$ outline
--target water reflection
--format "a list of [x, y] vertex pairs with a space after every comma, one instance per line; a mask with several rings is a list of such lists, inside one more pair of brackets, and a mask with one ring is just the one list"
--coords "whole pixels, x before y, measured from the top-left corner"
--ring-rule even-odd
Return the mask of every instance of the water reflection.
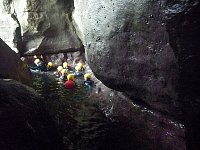
[[76, 79], [76, 88], [72, 90], [68, 90], [64, 88], [63, 83], [58, 80], [51, 74], [45, 74], [33, 73], [33, 86], [36, 90], [43, 98], [45, 102], [47, 108], [54, 119], [61, 129], [63, 134], [63, 140], [65, 144], [65, 149], [74, 150], [83, 150], [85, 149], [90, 150], [99, 149], [99, 145], [103, 140], [107, 130], [106, 125], [107, 127], [110, 121], [106, 118], [104, 116], [98, 109], [96, 105], [88, 99], [89, 94], [87, 90], [83, 84], [83, 79], [80, 78]]
[[[183, 132], [166, 125], [166, 129], [160, 125], [160, 123], [154, 113], [145, 108], [143, 109], [139, 106], [133, 104], [135, 109], [131, 109], [130, 110], [134, 116], [130, 118], [126, 118], [115, 116], [113, 118], [113, 113], [117, 114], [116, 110], [121, 110], [120, 114], [129, 113], [126, 109], [129, 109], [128, 105], [123, 100], [118, 100], [119, 106], [116, 102], [114, 109], [114, 102], [116, 98], [112, 90], [108, 96], [109, 100], [101, 104], [101, 100], [97, 103], [103, 109], [99, 112], [95, 97], [92, 97], [83, 84], [83, 79], [81, 78], [76, 79], [76, 88], [72, 90], [65, 89], [62, 82], [57, 79], [50, 73], [45, 74], [33, 73], [33, 87], [40, 93], [44, 100], [47, 109], [54, 120], [59, 127], [62, 134], [66, 150], [137, 150], [147, 150], [160, 149], [160, 147], [171, 147], [168, 149], [179, 150], [183, 150], [184, 142], [180, 136]], [[112, 115], [112, 122], [108, 118]], [[174, 142], [178, 143], [175, 145], [170, 143]], [[116, 109], [116, 107], [120, 107], [122, 109]], [[175, 132], [176, 136], [170, 136], [174, 134]]]

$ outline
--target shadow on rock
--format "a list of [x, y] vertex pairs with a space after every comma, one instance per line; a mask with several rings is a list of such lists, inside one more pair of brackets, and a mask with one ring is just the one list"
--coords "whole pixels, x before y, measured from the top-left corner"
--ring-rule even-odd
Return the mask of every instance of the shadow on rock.
[[59, 150], [63, 149], [62, 144], [62, 140], [56, 127], [54, 123], [48, 114], [43, 107], [41, 99], [37, 93], [31, 88], [20, 83], [16, 81], [7, 79], [0, 80], [0, 139], [0, 146], [1, 150], [42, 150], [46, 149], [51, 150]]

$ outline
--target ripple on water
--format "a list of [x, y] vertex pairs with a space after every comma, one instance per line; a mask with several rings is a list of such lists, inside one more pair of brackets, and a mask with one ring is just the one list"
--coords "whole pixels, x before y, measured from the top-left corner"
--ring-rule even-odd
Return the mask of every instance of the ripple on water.
[[72, 90], [68, 90], [64, 88], [63, 83], [56, 79], [53, 75], [49, 74], [45, 74], [33, 73], [33, 86], [39, 94], [43, 97], [46, 107], [50, 114], [54, 119], [54, 121], [58, 124], [61, 129], [63, 133], [63, 140], [66, 149], [75, 150], [79, 150], [77, 149], [83, 150], [85, 149], [90, 150], [99, 149], [98, 146], [103, 140], [103, 138], [107, 131], [106, 127], [109, 122], [109, 120], [98, 110], [97, 106], [92, 103], [88, 101], [88, 97], [89, 93], [88, 93], [83, 85], [83, 79], [80, 78], [76, 79], [76, 83], [77, 87]]
[[[112, 122], [105, 117], [102, 112], [98, 110], [97, 105], [92, 101], [96, 101], [90, 97], [89, 99], [89, 94], [83, 85], [83, 79], [80, 78], [76, 80], [77, 87], [73, 90], [66, 90], [63, 85], [63, 83], [58, 80], [51, 74], [43, 74], [33, 73], [33, 86], [43, 98], [46, 107], [52, 117], [62, 132], [63, 137], [63, 141], [65, 145], [66, 150], [127, 150], [149, 150], [153, 147], [148, 147], [149, 140], [143, 135], [146, 135], [145, 131], [149, 132], [148, 131], [145, 126], [138, 125], [133, 121], [127, 120], [129, 121], [124, 120], [122, 121], [115, 119], [117, 121]], [[109, 115], [113, 113], [113, 104], [111, 99], [111, 103], [105, 107], [104, 111], [106, 111], [105, 114]], [[137, 111], [141, 106], [134, 105]], [[143, 113], [149, 112], [145, 108]], [[111, 94], [109, 98], [113, 97]], [[159, 148], [159, 144], [157, 147]]]

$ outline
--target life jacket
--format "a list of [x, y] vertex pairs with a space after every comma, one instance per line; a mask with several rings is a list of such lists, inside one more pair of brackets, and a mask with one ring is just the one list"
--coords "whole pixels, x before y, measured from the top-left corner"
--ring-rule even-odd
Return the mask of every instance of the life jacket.
[[67, 80], [69, 81], [66, 81], [64, 85], [66, 89], [73, 89], [75, 86], [75, 82], [71, 80]]

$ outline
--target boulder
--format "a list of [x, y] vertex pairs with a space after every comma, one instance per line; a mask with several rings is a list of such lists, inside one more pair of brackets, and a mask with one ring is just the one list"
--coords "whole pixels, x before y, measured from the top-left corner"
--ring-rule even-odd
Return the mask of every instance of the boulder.
[[27, 65], [21, 61], [20, 57], [13, 51], [11, 49], [1, 38], [0, 41], [0, 78], [9, 78], [17, 80], [23, 83], [30, 83], [31, 79], [31, 74], [29, 69]]
[[86, 1], [74, 0], [74, 5], [73, 20], [78, 34], [85, 47], [87, 60], [96, 77], [100, 80], [107, 86], [122, 92], [131, 97], [134, 102], [147, 107], [152, 110], [160, 112], [182, 122], [186, 125], [187, 137], [187, 145], [188, 149], [197, 150], [200, 146], [198, 125], [200, 121], [200, 105], [199, 85], [200, 81], [199, 60], [199, 56], [200, 39], [198, 35], [200, 34], [200, 17], [199, 19], [200, 3], [198, 0], [179, 1], [173, 1], [165, 0], [161, 1], [137, 0], [119, 0], [103, 1], [91, 0]]
[[15, 150], [42, 150], [46, 149], [51, 150], [62, 150], [62, 139], [53, 121], [45, 109], [43, 105], [42, 100], [36, 92], [35, 90], [16, 81], [7, 79], [0, 79], [0, 113], [0, 144], [1, 150], [6, 150], [10, 149]]
[[177, 93], [175, 89], [177, 84], [178, 74], [178, 67], [177, 60], [169, 41], [169, 37], [164, 20], [165, 14], [163, 12], [166, 6], [164, 2], [144, 1], [133, 1], [129, 0], [123, 1], [121, 0], [105, 2], [101, 2], [94, 0], [82, 2], [75, 0], [75, 9], [73, 15], [74, 23], [77, 28], [79, 37], [81, 38], [86, 50], [86, 58], [96, 77], [109, 87], [126, 93], [136, 99], [141, 99], [150, 106], [165, 113], [175, 112], [179, 104], [174, 101], [177, 99]]

